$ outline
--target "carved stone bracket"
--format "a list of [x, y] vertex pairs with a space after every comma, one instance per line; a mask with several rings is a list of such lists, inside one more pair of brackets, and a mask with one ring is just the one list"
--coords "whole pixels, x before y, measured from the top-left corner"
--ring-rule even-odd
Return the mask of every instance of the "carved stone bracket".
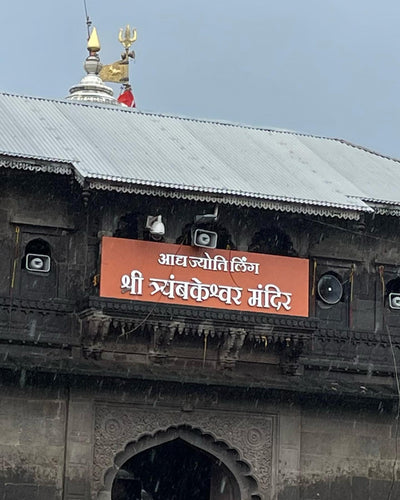
[[79, 315], [82, 327], [81, 336], [83, 353], [85, 357], [92, 357], [96, 359], [100, 358], [103, 347], [104, 340], [107, 336], [112, 319], [101, 311], [89, 309], [89, 310], [84, 311]]
[[101, 310], [113, 317], [124, 318], [128, 320], [133, 317], [140, 321], [146, 318], [159, 321], [177, 321], [188, 325], [193, 330], [207, 322], [210, 333], [231, 328], [243, 327], [251, 336], [251, 333], [257, 334], [258, 331], [273, 328], [280, 332], [303, 337], [310, 337], [318, 327], [318, 320], [314, 318], [304, 318], [286, 317], [272, 314], [250, 313], [245, 313], [232, 311], [167, 304], [157, 304], [156, 310], [153, 303], [103, 298], [89, 296], [78, 306], [83, 310], [91, 308]]
[[84, 205], [86, 207], [88, 206], [90, 197], [91, 197], [91, 193], [90, 190], [86, 189], [84, 189], [81, 194]]
[[304, 367], [301, 363], [299, 359], [304, 347], [303, 342], [299, 341], [294, 341], [289, 337], [284, 340], [282, 344], [280, 355], [280, 366], [283, 374], [288, 375], [303, 375], [304, 371]]
[[174, 338], [177, 327], [175, 323], [171, 323], [169, 324], [160, 326], [155, 324], [152, 329], [153, 339], [153, 348], [149, 350], [149, 356], [151, 360], [156, 363], [162, 363], [167, 356], [167, 352], [168, 348], [171, 344]]
[[247, 333], [244, 328], [230, 328], [229, 331], [224, 334], [223, 342], [220, 349], [219, 356], [219, 363], [222, 368], [227, 369], [233, 369], [239, 357], [240, 351], [244, 343]]
[[154, 445], [159, 444], [156, 438], [158, 433], [181, 428], [199, 430], [201, 434], [209, 437], [204, 439], [205, 446], [210, 448], [205, 450], [212, 455], [224, 443], [225, 449], [232, 450], [232, 462], [238, 462], [238, 469], [247, 470], [246, 476], [252, 476], [258, 485], [257, 491], [253, 491], [246, 500], [258, 498], [265, 499], [270, 498], [273, 481], [273, 449], [274, 417], [269, 415], [229, 412], [198, 410], [191, 412], [183, 412], [175, 409], [161, 408], [157, 409], [122, 405], [108, 405], [103, 403], [98, 405], [95, 410], [94, 487], [94, 499], [100, 498], [98, 495], [100, 491], [111, 491], [112, 481], [119, 467], [127, 460], [137, 453], [139, 448], [136, 442], [145, 437], [154, 438]]

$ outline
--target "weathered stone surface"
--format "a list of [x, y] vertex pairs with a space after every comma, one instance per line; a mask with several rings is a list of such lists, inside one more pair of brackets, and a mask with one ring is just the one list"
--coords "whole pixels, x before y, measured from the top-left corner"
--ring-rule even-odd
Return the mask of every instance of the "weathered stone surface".
[[272, 416], [252, 414], [242, 415], [233, 412], [229, 413], [212, 413], [205, 411], [199, 411], [186, 413], [166, 409], [154, 410], [150, 408], [138, 408], [120, 405], [97, 405], [95, 419], [94, 467], [94, 483], [95, 491], [100, 491], [104, 475], [113, 465], [113, 460], [117, 453], [122, 452], [129, 443], [134, 443], [146, 435], [150, 436], [159, 431], [166, 430], [172, 427], [186, 426], [198, 430], [206, 435], [210, 434], [216, 442], [221, 441], [231, 448], [250, 466], [250, 473], [257, 481], [262, 498], [266, 499], [271, 492], [273, 481], [272, 471], [273, 449], [273, 432], [274, 422]]
[[[181, 237], [184, 226], [209, 209], [208, 203], [141, 195], [128, 195], [98, 191], [92, 193], [63, 176], [16, 171], [3, 176], [0, 203], [0, 238], [4, 257], [0, 262], [0, 362], [5, 369], [18, 371], [13, 384], [0, 390], [0, 500], [90, 500], [104, 485], [104, 475], [142, 439], [173, 428], [187, 428], [211, 437], [215, 445], [228, 450], [258, 484], [262, 500], [375, 500], [400, 498], [399, 485], [394, 480], [397, 434], [395, 415], [388, 410], [397, 397], [393, 380], [393, 358], [387, 334], [391, 333], [397, 361], [400, 342], [400, 312], [388, 309], [381, 284], [398, 277], [400, 223], [397, 217], [366, 217], [365, 228], [345, 239], [342, 235], [354, 230], [352, 223], [337, 219], [321, 226], [321, 218], [267, 210], [239, 209], [226, 205], [220, 211], [220, 222], [235, 249], [267, 251], [266, 241], [255, 244], [256, 234], [278, 226], [284, 229], [300, 257], [310, 258], [310, 289], [324, 272], [334, 271], [343, 280], [344, 298], [332, 307], [322, 307], [314, 292], [310, 299], [310, 318], [288, 318], [267, 314], [242, 314], [193, 308], [130, 303], [98, 298], [100, 234], [117, 235], [123, 221], [136, 216], [135, 235], [124, 235], [142, 239], [146, 214], [156, 213], [168, 214], [166, 241], [172, 243]], [[32, 275], [23, 268], [24, 248], [35, 238], [43, 238], [51, 247], [52, 273], [49, 279]], [[27, 384], [27, 372], [49, 371], [48, 386]], [[267, 388], [255, 397], [238, 395], [239, 386], [250, 388], [256, 381]], [[284, 352], [292, 352], [301, 351], [283, 377]], [[139, 388], [141, 377], [163, 383], [162, 390], [152, 392], [151, 384]], [[53, 388], [61, 371], [64, 377], [59, 389]], [[351, 397], [357, 400], [347, 407], [339, 403]], [[122, 388], [122, 376], [129, 380], [130, 389]], [[102, 390], [109, 379], [114, 390]], [[364, 406], [365, 396], [377, 404]], [[304, 396], [316, 392], [312, 403]], [[99, 388], [87, 381], [93, 376]], [[199, 384], [189, 389], [183, 382]], [[337, 395], [334, 403], [326, 394]], [[70, 399], [64, 398], [64, 391], [70, 391]], [[82, 202], [83, 189], [87, 205]]]
[[46, 498], [60, 499], [62, 494], [65, 436], [65, 413], [66, 407], [64, 399], [47, 399], [41, 396], [40, 391], [22, 391], [14, 388], [14, 398], [7, 395], [1, 394], [0, 429], [0, 498], [15, 499], [42, 499], [45, 492], [52, 495]]

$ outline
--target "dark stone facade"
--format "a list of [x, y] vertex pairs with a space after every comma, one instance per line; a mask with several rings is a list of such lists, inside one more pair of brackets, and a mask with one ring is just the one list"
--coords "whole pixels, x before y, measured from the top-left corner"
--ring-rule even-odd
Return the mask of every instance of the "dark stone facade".
[[[91, 189], [67, 175], [8, 169], [1, 170], [0, 229], [3, 257], [0, 261], [0, 366], [1, 370], [0, 445], [0, 499], [111, 500], [113, 484], [122, 465], [140, 453], [178, 439], [222, 463], [234, 479], [236, 500], [396, 499], [399, 495], [397, 458], [398, 424], [398, 397], [394, 376], [394, 362], [399, 362], [400, 312], [388, 308], [387, 284], [396, 281], [400, 259], [398, 218], [383, 215], [367, 216], [362, 222], [343, 219], [221, 205], [218, 232], [224, 235], [224, 244], [240, 250], [299, 256], [310, 260], [310, 317], [302, 318], [147, 303], [99, 297], [101, 237], [105, 235], [146, 239], [145, 219], [148, 214], [162, 213], [167, 227], [165, 242], [182, 242], [182, 235], [196, 214], [210, 211], [211, 204], [146, 194], [137, 195]], [[316, 282], [329, 271], [343, 282], [344, 294], [338, 303], [326, 308], [317, 298]], [[24, 257], [31, 246], [48, 251], [52, 269], [45, 275], [32, 274], [24, 266]], [[211, 500], [232, 500], [232, 496], [214, 494]]]

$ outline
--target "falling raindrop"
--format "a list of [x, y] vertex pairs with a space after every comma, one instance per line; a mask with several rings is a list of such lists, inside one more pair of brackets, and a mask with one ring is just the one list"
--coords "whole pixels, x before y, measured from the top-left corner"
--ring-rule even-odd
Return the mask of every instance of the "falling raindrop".
[[26, 380], [26, 370], [22, 369], [21, 371], [19, 383], [21, 388], [23, 388], [25, 386]]
[[226, 485], [226, 478], [224, 477], [221, 482], [220, 487], [220, 493], [223, 493], [225, 489]]

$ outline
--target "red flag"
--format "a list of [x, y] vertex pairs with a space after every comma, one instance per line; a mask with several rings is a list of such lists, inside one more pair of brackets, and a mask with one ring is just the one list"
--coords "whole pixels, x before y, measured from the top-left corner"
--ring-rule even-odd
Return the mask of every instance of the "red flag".
[[117, 100], [121, 103], [124, 104], [129, 107], [136, 107], [135, 105], [135, 101], [134, 96], [131, 90], [129, 89], [127, 89], [119, 96]]

